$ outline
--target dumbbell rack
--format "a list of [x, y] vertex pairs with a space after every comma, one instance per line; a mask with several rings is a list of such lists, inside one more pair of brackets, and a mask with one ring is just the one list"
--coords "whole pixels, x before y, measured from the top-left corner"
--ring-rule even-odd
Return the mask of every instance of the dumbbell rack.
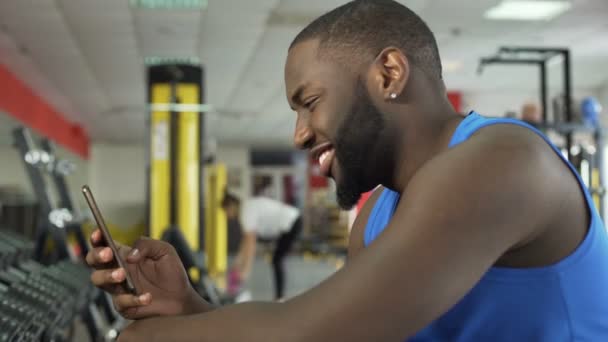
[[[56, 159], [53, 143], [45, 139], [36, 144], [28, 129], [21, 127], [13, 129], [14, 146], [21, 155], [25, 169], [39, 204], [39, 224], [37, 228], [36, 241], [33, 245], [28, 265], [38, 265], [38, 267], [23, 269], [22, 264], [10, 266], [8, 271], [1, 271], [8, 274], [6, 281], [10, 284], [26, 284], [33, 280], [28, 277], [34, 274], [44, 274], [47, 279], [46, 272], [50, 272], [55, 275], [61, 275], [60, 279], [81, 274], [83, 283], [56, 285], [69, 293], [69, 297], [56, 298], [53, 308], [65, 302], [73, 304], [67, 308], [71, 315], [80, 315], [92, 341], [113, 341], [126, 322], [113, 309], [108, 296], [103, 292], [93, 288], [89, 279], [89, 269], [84, 264], [82, 257], [88, 252], [89, 246], [83, 234], [80, 216], [72, 201], [65, 177], [67, 172], [58, 166], [62, 161]], [[81, 256], [76, 255], [67, 242], [67, 233], [73, 234], [76, 238]], [[49, 176], [54, 184], [58, 202], [54, 202], [51, 195], [52, 187], [47, 185], [46, 180]], [[53, 241], [53, 247], [50, 251], [46, 248], [48, 240]], [[81, 308], [79, 299], [87, 298], [85, 307]], [[17, 339], [13, 341], [32, 341], [37, 339]], [[60, 338], [54, 338], [47, 341], [64, 341]]]
[[[12, 233], [0, 229], [0, 342], [24, 342], [29, 341], [44, 342], [57, 341], [55, 342], [69, 341], [75, 317], [88, 314], [89, 305], [97, 295], [97, 291], [89, 282], [90, 272], [84, 265], [74, 263], [70, 261], [64, 261], [48, 266], [43, 265], [33, 261], [34, 244]], [[91, 336], [91, 340], [95, 340], [97, 336]]]

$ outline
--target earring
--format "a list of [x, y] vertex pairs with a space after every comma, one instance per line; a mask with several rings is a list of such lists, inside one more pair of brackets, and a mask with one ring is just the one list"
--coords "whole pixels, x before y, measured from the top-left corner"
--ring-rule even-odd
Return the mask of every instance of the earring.
[[392, 99], [396, 99], [397, 98], [397, 94], [395, 93], [390, 93], [389, 97]]

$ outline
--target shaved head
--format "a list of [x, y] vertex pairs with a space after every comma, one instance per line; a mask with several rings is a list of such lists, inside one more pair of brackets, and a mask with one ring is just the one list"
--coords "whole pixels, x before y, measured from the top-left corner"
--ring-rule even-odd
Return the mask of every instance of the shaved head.
[[319, 58], [332, 58], [347, 62], [343, 65], [356, 64], [371, 60], [385, 48], [389, 46], [399, 48], [408, 58], [410, 63], [422, 70], [429, 76], [438, 80], [442, 80], [442, 72], [440, 58], [436, 42], [433, 33], [422, 19], [415, 13], [400, 3], [390, 0], [355, 0], [337, 8], [316, 19], [298, 34], [291, 44], [290, 49], [300, 42], [312, 39], [318, 39], [320, 43]]

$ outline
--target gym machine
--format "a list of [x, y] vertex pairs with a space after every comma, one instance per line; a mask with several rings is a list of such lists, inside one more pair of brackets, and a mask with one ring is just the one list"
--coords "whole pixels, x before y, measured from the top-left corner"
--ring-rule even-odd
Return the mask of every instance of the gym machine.
[[218, 171], [221, 167], [205, 167], [203, 136], [204, 132], [203, 77], [203, 69], [198, 65], [168, 63], [147, 66], [149, 112], [148, 119], [148, 144], [146, 172], [147, 180], [147, 204], [146, 213], [148, 232], [152, 238], [165, 240], [174, 246], [189, 275], [191, 282], [205, 298], [217, 305], [222, 303], [221, 295], [211, 278], [225, 271], [226, 265], [227, 245], [226, 241], [227, 223], [223, 212], [218, 206], [222, 199], [216, 196], [218, 186], [225, 186], [225, 172]]
[[[74, 265], [69, 267], [81, 267], [88, 272], [88, 268], [83, 263], [83, 258], [89, 250], [88, 244], [82, 229], [82, 222], [77, 213], [76, 208], [72, 200], [65, 176], [69, 174], [73, 168], [73, 164], [66, 160], [61, 160], [55, 157], [55, 146], [48, 139], [42, 139], [37, 146], [27, 128], [19, 127], [13, 130], [14, 145], [20, 154], [38, 202], [39, 216], [35, 242], [32, 249], [32, 262], [48, 268], [54, 269], [59, 265]], [[107, 295], [101, 291], [92, 289], [86, 305], [78, 314], [84, 322], [91, 337], [94, 341], [101, 340], [113, 340], [125, 323], [114, 310]], [[68, 235], [73, 235], [76, 239], [76, 253], [67, 242]], [[55, 186], [56, 194], [53, 198], [51, 189], [46, 182], [47, 177], [51, 178]], [[91, 285], [87, 275], [86, 284]], [[75, 290], [72, 295], [79, 292]], [[55, 198], [57, 203], [53, 202]]]
[[[72, 337], [74, 320], [82, 312], [87, 310], [87, 305], [97, 293], [89, 281], [90, 271], [84, 265], [73, 263], [67, 260], [48, 266], [43, 265], [33, 260], [34, 244], [18, 235], [9, 232], [0, 227], [0, 342], [51, 341], [70, 341]], [[98, 340], [92, 335], [92, 341]]]
[[[599, 110], [590, 108], [584, 101], [582, 107], [579, 111], [574, 110], [571, 71], [571, 57], [570, 50], [566, 48], [527, 47], [515, 46], [506, 46], [499, 48], [495, 55], [481, 58], [479, 62], [478, 75], [483, 72], [484, 67], [491, 65], [532, 65], [538, 68], [540, 81], [539, 96], [542, 118], [541, 123], [530, 123], [545, 133], [554, 132], [565, 138], [565, 143], [562, 152], [577, 169], [585, 181], [591, 193], [598, 211], [603, 218], [605, 214], [605, 204], [604, 149], [606, 130], [599, 124], [598, 115]], [[553, 101], [553, 115], [549, 116], [548, 93], [548, 64], [561, 57], [561, 71], [563, 80], [560, 98]], [[580, 144], [575, 144], [575, 137], [578, 133], [592, 137], [592, 146], [584, 146]]]
[[[13, 130], [14, 145], [20, 154], [39, 205], [39, 226], [37, 227], [36, 242], [35, 259], [41, 262], [51, 263], [65, 259], [77, 259], [67, 244], [67, 236], [66, 225], [74, 219], [68, 210], [61, 208], [57, 208], [53, 205], [50, 191], [45, 182], [44, 168], [48, 167], [52, 168], [51, 157], [48, 153], [37, 148], [36, 147], [30, 133], [26, 128], [18, 127]], [[48, 253], [46, 250], [48, 238], [52, 238], [53, 248]]]
[[77, 219], [66, 223], [66, 231], [73, 233], [76, 238], [79, 249], [79, 255], [85, 255], [89, 252], [88, 244], [85, 237], [80, 223], [78, 219], [81, 216], [78, 212], [75, 206], [65, 177], [74, 170], [74, 165], [70, 162], [66, 160], [61, 160], [56, 158], [56, 149], [54, 143], [46, 138], [40, 139], [40, 144], [42, 151], [47, 153], [50, 157], [50, 163], [51, 167], [47, 167], [58, 195], [58, 207], [65, 209], [70, 212], [72, 217]]

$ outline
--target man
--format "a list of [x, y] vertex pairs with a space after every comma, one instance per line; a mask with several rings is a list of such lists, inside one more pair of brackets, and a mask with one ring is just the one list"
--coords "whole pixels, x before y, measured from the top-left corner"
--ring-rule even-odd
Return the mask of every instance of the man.
[[[603, 225], [579, 176], [545, 138], [520, 121], [489, 120], [473, 112], [465, 118], [456, 114], [448, 101], [441, 75], [441, 64], [434, 36], [422, 20], [407, 8], [389, 0], [358, 0], [340, 7], [314, 21], [297, 36], [289, 50], [285, 71], [287, 97], [297, 116], [295, 143], [320, 159], [322, 172], [336, 180], [338, 200], [345, 209], [355, 204], [360, 194], [382, 183], [369, 200], [354, 224], [346, 266], [318, 286], [284, 303], [249, 303], [213, 309], [186, 290], [180, 297], [165, 295], [153, 282], [141, 284], [145, 293], [141, 299], [112, 290], [118, 310], [133, 318], [155, 315], [180, 314], [184, 316], [160, 317], [137, 321], [123, 332], [123, 341], [541, 341], [608, 341], [608, 240]], [[130, 259], [129, 270], [137, 277], [146, 262], [157, 267], [154, 281], [167, 278], [176, 259], [172, 250], [161, 243], [146, 241], [136, 244], [137, 257]], [[124, 279], [124, 271], [100, 270], [91, 275], [95, 284], [107, 287]], [[88, 256], [89, 263], [101, 269], [112, 258], [107, 249], [96, 248]], [[100, 234], [95, 233], [93, 243], [99, 246]], [[160, 306], [159, 302], [170, 303], [171, 311]]]
[[283, 300], [285, 288], [285, 279], [284, 260], [292, 248], [302, 229], [302, 222], [299, 210], [294, 207], [270, 198], [258, 196], [246, 200], [242, 206], [238, 198], [226, 192], [222, 205], [229, 220], [239, 219], [243, 233], [240, 245], [229, 275], [230, 282], [235, 288], [249, 276], [255, 255], [257, 238], [276, 240], [276, 245], [273, 252], [272, 261], [274, 278], [275, 300]]

